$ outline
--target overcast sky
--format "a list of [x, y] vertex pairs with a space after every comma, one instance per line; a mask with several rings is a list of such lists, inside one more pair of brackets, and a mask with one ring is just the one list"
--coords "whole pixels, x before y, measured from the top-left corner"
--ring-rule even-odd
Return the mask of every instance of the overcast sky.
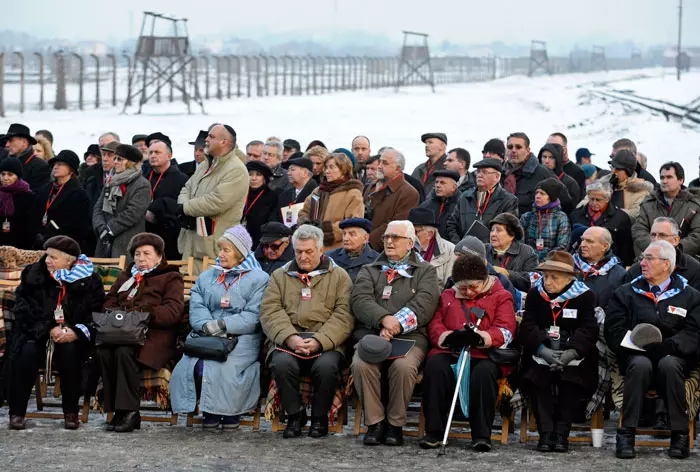
[[[12, 8], [4, 9], [2, 27], [39, 36], [72, 39], [125, 39], [138, 34], [143, 9], [189, 18], [190, 36], [196, 36], [210, 33], [247, 37], [252, 37], [273, 32], [299, 32], [298, 39], [305, 39], [302, 32], [344, 30], [370, 31], [400, 41], [403, 28], [431, 34], [431, 42], [446, 40], [463, 43], [485, 43], [498, 40], [508, 43], [522, 43], [537, 39], [555, 42], [597, 41], [603, 43], [614, 41], [632, 40], [642, 45], [675, 43], [677, 35], [678, 0], [346, 0], [251, 0], [237, 1], [145, 0], [24, 0], [12, 2]], [[686, 44], [700, 45], [700, 0], [685, 0], [683, 37]]]

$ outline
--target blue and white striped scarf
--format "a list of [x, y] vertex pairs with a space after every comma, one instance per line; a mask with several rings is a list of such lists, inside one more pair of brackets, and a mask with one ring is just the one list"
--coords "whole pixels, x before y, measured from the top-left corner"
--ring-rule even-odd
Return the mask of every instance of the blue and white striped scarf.
[[549, 296], [545, 291], [544, 286], [544, 276], [537, 281], [535, 286], [544, 300], [549, 300], [550, 305], [555, 308], [559, 307], [561, 303], [575, 298], [590, 290], [590, 288], [583, 282], [576, 280], [567, 291], [563, 293], [553, 300], [550, 300]]
[[643, 279], [643, 275], [638, 276], [638, 277], [631, 281], [632, 287], [634, 292], [640, 295], [645, 296], [653, 300], [657, 304], [661, 301], [671, 298], [678, 294], [688, 286], [688, 280], [682, 276], [677, 275], [682, 284], [682, 289], [675, 288], [671, 289], [667, 288], [665, 291], [660, 294], [658, 298], [656, 297], [650, 292], [635, 287], [636, 282]]
[[575, 264], [584, 275], [584, 279], [588, 277], [589, 275], [604, 276], [616, 265], [620, 263], [619, 259], [615, 256], [612, 256], [608, 261], [608, 262], [601, 267], [596, 269], [595, 267], [587, 263], [582, 259], [578, 253], [575, 253], [573, 256]]
[[237, 274], [245, 272], [258, 270], [262, 272], [262, 268], [252, 252], [239, 264], [235, 267], [226, 269], [220, 265], [220, 259], [217, 257], [215, 265], [211, 268], [226, 274], [231, 273]]
[[136, 279], [136, 276], [140, 274], [142, 276], [146, 275], [154, 270], [160, 265], [161, 261], [158, 261], [152, 268], [143, 270], [139, 270], [136, 265], [136, 264], [133, 265], [131, 269], [132, 278]]
[[61, 284], [66, 283], [72, 283], [78, 280], [86, 278], [92, 275], [94, 271], [93, 265], [89, 258], [85, 254], [81, 254], [78, 258], [74, 266], [70, 269], [60, 269], [52, 273], [53, 278]]

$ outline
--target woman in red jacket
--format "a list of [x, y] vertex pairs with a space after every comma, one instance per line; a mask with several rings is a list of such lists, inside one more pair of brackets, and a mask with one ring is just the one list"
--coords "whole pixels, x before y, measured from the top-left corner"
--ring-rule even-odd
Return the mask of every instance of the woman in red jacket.
[[[495, 414], [499, 378], [508, 374], [512, 368], [496, 364], [488, 357], [488, 349], [506, 348], [513, 340], [516, 329], [516, 322], [512, 297], [496, 277], [489, 276], [487, 267], [483, 259], [476, 255], [466, 254], [455, 261], [452, 273], [455, 286], [442, 292], [439, 306], [429, 326], [429, 338], [432, 346], [424, 372], [423, 385], [423, 407], [426, 419], [426, 434], [418, 444], [425, 449], [439, 447], [443, 438], [452, 397], [456, 386], [456, 378], [451, 367], [463, 347], [471, 347], [469, 417], [471, 426], [474, 450], [482, 453], [491, 449], [490, 435]], [[477, 325], [477, 318], [484, 313], [477, 331], [470, 330], [465, 324]]]

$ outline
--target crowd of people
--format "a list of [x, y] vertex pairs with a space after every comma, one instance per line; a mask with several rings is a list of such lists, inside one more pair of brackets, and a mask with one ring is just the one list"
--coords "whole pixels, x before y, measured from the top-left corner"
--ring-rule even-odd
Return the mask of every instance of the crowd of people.
[[[139, 372], [176, 362], [169, 388], [174, 413], [204, 412], [203, 427], [233, 429], [260, 399], [262, 371], [270, 369], [287, 421], [284, 438], [298, 437], [310, 419], [309, 437], [327, 436], [331, 406], [345, 369], [349, 369], [365, 415], [364, 445], [402, 445], [408, 406], [420, 375], [426, 435], [418, 442], [423, 449], [439, 447], [448, 424], [450, 401], [456, 387], [469, 394], [459, 407], [470, 422], [474, 450], [489, 451], [500, 382], [506, 379], [531, 403], [539, 432], [538, 452], [566, 452], [572, 424], [595, 397], [599, 408], [609, 386], [609, 373], [599, 367], [604, 356], [614, 358], [624, 379], [621, 427], [617, 430], [616, 455], [621, 458], [635, 457], [635, 433], [643, 414], [645, 393], [653, 387], [663, 401], [656, 408], [658, 424], [671, 431], [670, 457], [689, 457], [688, 410], [684, 382], [700, 361], [700, 199], [679, 162], [663, 163], [656, 182], [631, 139], [613, 142], [607, 170], [593, 166], [590, 150], [579, 148], [571, 162], [565, 134], [553, 132], [536, 155], [525, 132], [487, 141], [476, 163], [465, 148], [448, 149], [445, 133], [422, 134], [427, 159], [407, 175], [405, 155], [388, 145], [373, 155], [368, 137], [358, 135], [346, 150], [313, 140], [303, 152], [298, 140], [273, 137], [249, 142], [242, 152], [233, 127], [218, 123], [196, 135], [191, 163], [174, 160], [171, 139], [161, 132], [135, 135], [127, 145], [112, 131], [87, 147], [83, 161], [70, 149], [53, 154], [53, 134], [14, 123], [0, 139], [6, 144], [0, 156], [0, 245], [47, 251], [40, 261], [25, 267], [16, 295], [16, 323], [11, 334], [5, 382], [12, 429], [23, 429], [31, 388], [47, 342], [60, 376], [66, 429], [76, 429], [83, 362], [93, 355], [103, 383], [105, 411], [115, 413], [106, 429], [123, 433], [139, 428]], [[185, 316], [184, 284], [179, 269], [167, 262], [194, 257], [197, 279], [189, 297], [189, 338], [218, 337], [237, 340], [223, 360], [207, 359], [176, 349], [177, 330]], [[115, 309], [150, 314], [144, 345], [94, 344], [99, 331], [90, 314]], [[90, 257], [120, 257], [130, 261], [106, 296]], [[302, 377], [311, 377], [313, 392], [309, 419], [300, 388]], [[458, 385], [454, 366], [467, 362], [467, 383]], [[205, 268], [204, 258], [217, 262]]]

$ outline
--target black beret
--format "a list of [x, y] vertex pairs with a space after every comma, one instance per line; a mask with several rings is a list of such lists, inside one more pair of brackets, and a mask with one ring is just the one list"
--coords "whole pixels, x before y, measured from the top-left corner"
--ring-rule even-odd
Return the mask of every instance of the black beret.
[[116, 147], [115, 154], [132, 162], [139, 163], [143, 160], [143, 155], [138, 149], [131, 145], [124, 144], [120, 144]]
[[260, 161], [249, 161], [246, 165], [247, 171], [256, 171], [262, 174], [268, 182], [272, 177], [272, 171], [267, 165]]
[[291, 139], [285, 139], [283, 142], [283, 147], [287, 149], [295, 149], [299, 150], [301, 149], [300, 144], [297, 140]]
[[421, 207], [412, 208], [409, 212], [408, 219], [415, 226], [432, 226], [437, 227], [438, 225], [436, 218], [435, 213], [432, 209]]
[[52, 167], [56, 162], [62, 162], [66, 164], [74, 170], [74, 172], [78, 172], [80, 164], [80, 160], [76, 153], [70, 150], [61, 150], [56, 156], [52, 158], [48, 161], [48, 165]]
[[[300, 157], [292, 159], [290, 155], [290, 159], [282, 163], [282, 168], [287, 169], [292, 165], [293, 165], [305, 168], [312, 172], [313, 172], [313, 163], [310, 158], [306, 157]], [[302, 154], [300, 153], [294, 153], [297, 154]]]
[[459, 181], [461, 176], [458, 172], [445, 169], [441, 170], [438, 170], [433, 173], [434, 177], [444, 177], [451, 178], [457, 182]]
[[493, 158], [487, 158], [477, 162], [472, 166], [476, 169], [485, 168], [491, 168], [496, 170], [501, 173], [503, 168], [503, 163], [499, 159]]
[[363, 228], [367, 233], [371, 233], [372, 229], [372, 222], [364, 218], [354, 217], [356, 218], [350, 218], [343, 220], [339, 223], [339, 228], [342, 229], [353, 227]]
[[140, 141], [146, 141], [148, 144], [148, 136], [144, 134], [137, 134], [132, 137], [132, 144], [134, 144]]
[[160, 141], [166, 144], [167, 146], [172, 148], [172, 144], [170, 138], [166, 135], [160, 132], [156, 132], [149, 135], [145, 138], [147, 146], [151, 145], [152, 141]]

